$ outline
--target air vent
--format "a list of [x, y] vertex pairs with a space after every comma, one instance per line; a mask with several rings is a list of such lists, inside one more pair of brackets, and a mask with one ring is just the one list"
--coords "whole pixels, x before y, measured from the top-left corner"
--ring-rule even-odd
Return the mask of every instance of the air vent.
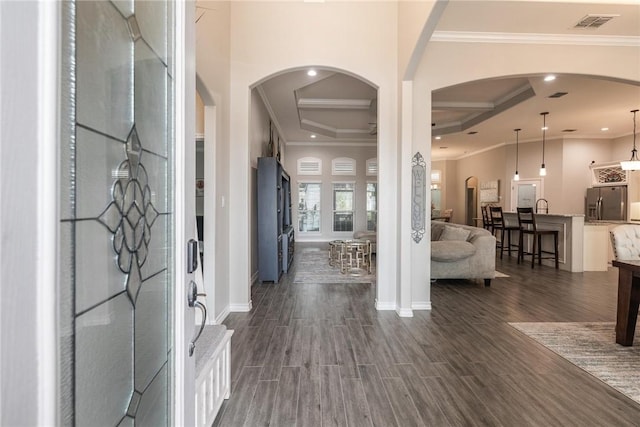
[[477, 131], [471, 131], [466, 134], [470, 135], [474, 135], [478, 133]]
[[578, 129], [566, 129], [562, 130], [562, 132], [569, 133], [574, 132]]
[[567, 92], [557, 92], [549, 96], [547, 97], [549, 98], [559, 98], [564, 96], [568, 94]]
[[337, 158], [332, 160], [332, 175], [356, 175], [355, 160], [350, 158]]
[[620, 16], [616, 14], [588, 14], [581, 19], [574, 27], [578, 29], [596, 29], [609, 21], [615, 17]]
[[305, 157], [307, 158], [302, 158], [298, 160], [297, 164], [298, 168], [298, 175], [321, 175], [322, 165], [321, 160], [317, 158]]

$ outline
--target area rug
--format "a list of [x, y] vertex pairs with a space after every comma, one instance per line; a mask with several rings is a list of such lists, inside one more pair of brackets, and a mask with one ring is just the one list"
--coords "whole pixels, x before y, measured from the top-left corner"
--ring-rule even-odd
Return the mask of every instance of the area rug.
[[294, 283], [316, 283], [320, 284], [327, 283], [376, 283], [375, 265], [372, 269], [372, 274], [365, 273], [360, 275], [342, 274], [339, 267], [333, 267], [329, 265], [328, 250], [306, 250], [295, 253], [298, 258], [296, 265], [296, 270], [294, 279]]
[[556, 353], [640, 404], [640, 341], [637, 331], [635, 346], [625, 347], [615, 343], [615, 323], [508, 323], [513, 327]]

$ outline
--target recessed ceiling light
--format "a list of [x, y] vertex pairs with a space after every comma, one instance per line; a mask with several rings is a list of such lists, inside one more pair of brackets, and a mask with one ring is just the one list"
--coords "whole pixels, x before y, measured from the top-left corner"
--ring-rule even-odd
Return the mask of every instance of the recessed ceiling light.
[[544, 77], [544, 81], [547, 82], [548, 82], [552, 81], [556, 79], [556, 76], [554, 75], [548, 75]]
[[315, 76], [317, 75], [317, 71], [312, 69], [310, 70], [308, 70], [307, 75], [310, 76]]
[[312, 139], [317, 137], [316, 136], [315, 134], [311, 134], [310, 136]]
[[448, 149], [448, 147], [446, 146], [443, 146], [439, 147], [439, 149]]
[[435, 138], [436, 140], [440, 140], [441, 138], [441, 136], [436, 136]]
[[601, 128], [601, 131], [607, 131], [610, 129], [608, 127], [605, 127]]

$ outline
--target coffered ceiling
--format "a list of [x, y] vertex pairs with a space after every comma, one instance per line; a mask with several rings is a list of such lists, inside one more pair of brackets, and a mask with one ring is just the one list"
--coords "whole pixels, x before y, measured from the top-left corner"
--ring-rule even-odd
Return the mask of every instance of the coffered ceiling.
[[[573, 75], [557, 75], [555, 80], [545, 83], [543, 75], [520, 76], [473, 82], [436, 91], [432, 95], [432, 160], [458, 158], [496, 145], [514, 142], [514, 128], [521, 128], [520, 142], [541, 138], [542, 112], [547, 111], [548, 139], [560, 137], [603, 138], [611, 139], [631, 134], [633, 124], [630, 109], [640, 108], [640, 65], [638, 80], [635, 84]], [[433, 35], [432, 40], [461, 40], [465, 37], [558, 40], [571, 44], [580, 44], [582, 40], [598, 39], [613, 44], [640, 46], [640, 1], [567, 1], [562, 3], [545, 1], [457, 1], [449, 1]], [[309, 76], [307, 68], [274, 76], [256, 87], [285, 143], [318, 144], [375, 144], [377, 140], [377, 89], [365, 82], [340, 72], [318, 69], [316, 76]], [[600, 27], [575, 28], [584, 17], [588, 25], [602, 23]]]

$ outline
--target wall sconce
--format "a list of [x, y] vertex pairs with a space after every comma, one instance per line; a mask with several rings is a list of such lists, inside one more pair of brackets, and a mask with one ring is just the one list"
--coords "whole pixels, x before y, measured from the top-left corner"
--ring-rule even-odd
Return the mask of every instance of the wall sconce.
[[519, 128], [514, 130], [516, 133], [516, 154], [515, 173], [513, 179], [515, 181], [519, 181], [520, 179], [518, 171], [518, 167], [519, 149], [519, 131], [521, 131], [521, 129]]
[[637, 109], [631, 111], [633, 114], [633, 146], [632, 153], [631, 157], [629, 161], [622, 161], [620, 162], [622, 170], [627, 170], [634, 171], [640, 169], [640, 161], [637, 156], [636, 143], [636, 114], [639, 110]]
[[542, 138], [542, 162], [541, 167], [539, 173], [540, 176], [546, 176], [547, 174], [546, 168], [545, 165], [545, 136], [547, 127], [546, 126], [546, 116], [550, 113], [546, 112], [543, 112], [539, 114], [543, 116]]

